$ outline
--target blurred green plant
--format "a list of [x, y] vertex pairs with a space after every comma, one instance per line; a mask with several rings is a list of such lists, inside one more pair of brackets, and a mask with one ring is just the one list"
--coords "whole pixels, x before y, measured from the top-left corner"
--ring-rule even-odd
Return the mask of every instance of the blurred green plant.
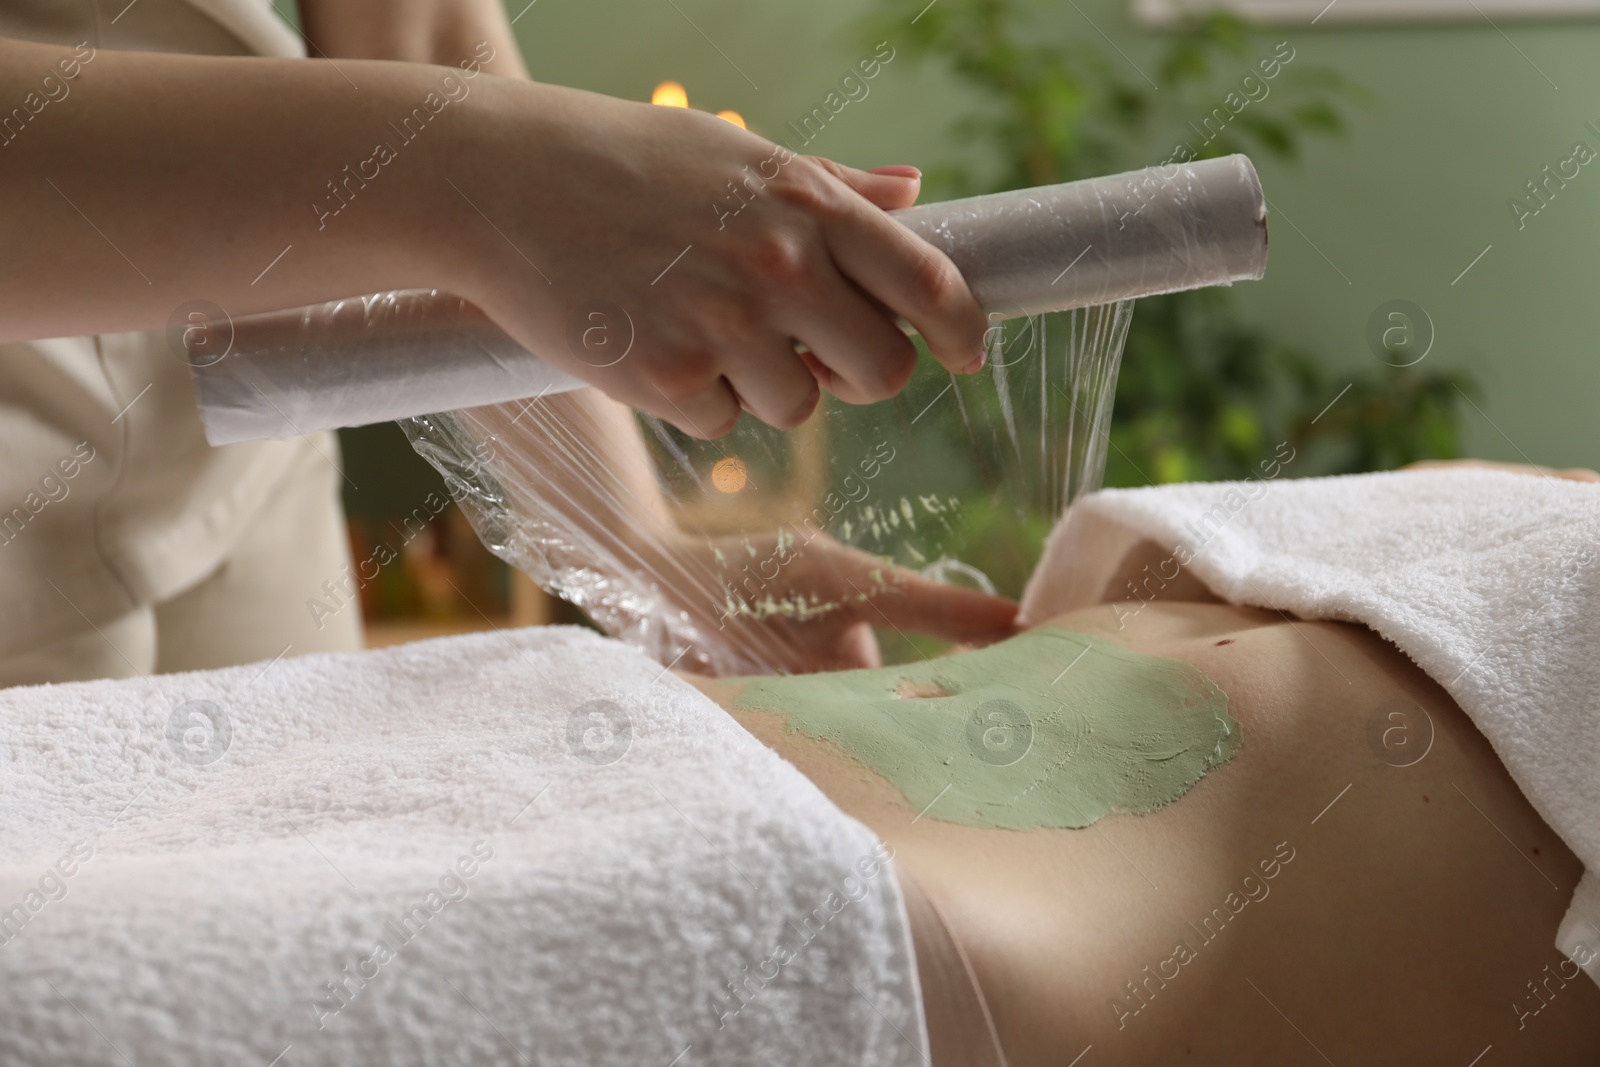
[[[1064, 39], [1049, 19], [1061, 9], [1026, 0], [880, 0], [863, 21], [872, 41], [890, 40], [914, 61], [939, 64], [969, 91], [976, 108], [951, 125], [962, 161], [928, 168], [925, 185], [937, 196], [962, 196], [1075, 180], [1170, 161], [1178, 138], [1190, 149], [1177, 160], [1239, 153], [1297, 163], [1307, 138], [1342, 134], [1346, 127], [1344, 108], [1366, 96], [1333, 70], [1282, 62], [1266, 93], [1243, 106], [1218, 128], [1203, 125], [1233, 91], [1242, 101], [1238, 79], [1275, 55], [1245, 22], [1226, 14], [1205, 15], [1163, 38], [1153, 72], [1161, 91], [1100, 36]], [[1385, 367], [1353, 375], [1244, 321], [1232, 292], [1212, 289], [1142, 300], [1130, 327], [1113, 416], [1105, 484], [1122, 485], [1244, 477], [1285, 440], [1302, 456], [1287, 471], [1300, 476], [1386, 469], [1419, 459], [1459, 456], [1462, 439], [1460, 397], [1478, 395], [1477, 385], [1460, 372]]]

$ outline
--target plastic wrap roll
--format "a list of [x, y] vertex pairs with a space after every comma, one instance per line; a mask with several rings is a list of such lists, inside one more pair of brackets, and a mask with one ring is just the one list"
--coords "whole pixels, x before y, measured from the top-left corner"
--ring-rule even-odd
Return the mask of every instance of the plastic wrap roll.
[[[1267, 251], [1266, 205], [1250, 159], [1237, 156], [1151, 168], [1115, 176], [915, 207], [894, 213], [899, 220], [948, 254], [993, 320], [1094, 306], [1263, 277]], [[582, 388], [585, 382], [538, 360], [463, 300], [433, 291], [389, 293], [207, 325], [206, 340], [220, 359], [191, 359], [200, 409], [211, 444], [284, 437]]]
[[213, 362], [191, 357], [198, 403], [209, 443], [216, 445], [266, 438], [280, 438], [582, 388], [587, 384], [530, 354], [463, 299], [434, 291], [413, 289], [206, 324], [208, 346], [225, 352]]
[[1267, 210], [1259, 179], [1248, 156], [1235, 155], [1218, 159], [1157, 167], [1103, 178], [914, 207], [893, 213], [897, 219], [949, 255], [986, 311], [1004, 318], [1078, 308], [1258, 279], [1264, 276], [1267, 254]]

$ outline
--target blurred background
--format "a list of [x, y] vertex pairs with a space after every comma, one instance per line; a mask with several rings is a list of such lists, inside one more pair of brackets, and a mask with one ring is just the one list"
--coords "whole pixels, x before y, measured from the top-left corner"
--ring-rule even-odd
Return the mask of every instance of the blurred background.
[[[1179, 159], [1245, 151], [1257, 162], [1273, 211], [1268, 279], [1238, 288], [1140, 302], [1123, 361], [1106, 474], [1107, 485], [1243, 477], [1288, 440], [1298, 454], [1286, 477], [1383, 469], [1416, 459], [1459, 455], [1561, 466], [1600, 466], [1591, 408], [1600, 392], [1600, 362], [1590, 357], [1600, 215], [1600, 170], [1578, 146], [1600, 151], [1600, 1], [1336, 0], [1247, 0], [1252, 22], [1222, 11], [1171, 18], [1165, 0], [832, 0], [754, 5], [715, 0], [507, 0], [515, 28], [535, 78], [646, 102], [655, 94], [712, 112], [731, 111], [755, 133], [856, 166], [910, 163], [924, 169], [928, 200], [1104, 174]], [[442, 485], [392, 425], [345, 431], [346, 499], [358, 561], [385, 543], [399, 555], [361, 592], [374, 644], [502, 623], [577, 619], [485, 552], [453, 504], [437, 512], [424, 501]], [[840, 79], [873, 54], [893, 56], [840, 108]], [[836, 93], [825, 123], [802, 123]], [[1564, 9], [1562, 18], [1535, 17], [1544, 6]]]

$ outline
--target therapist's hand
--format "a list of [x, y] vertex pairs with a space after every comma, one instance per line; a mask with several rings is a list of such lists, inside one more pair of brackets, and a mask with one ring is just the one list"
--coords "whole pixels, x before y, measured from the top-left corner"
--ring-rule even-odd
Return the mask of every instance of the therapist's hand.
[[[736, 654], [765, 670], [798, 673], [871, 667], [882, 664], [874, 626], [975, 646], [986, 645], [1015, 635], [1018, 605], [1009, 599], [933, 580], [842, 543], [823, 533], [802, 545], [779, 551], [775, 537], [730, 540], [724, 544], [688, 535], [645, 550], [662, 556], [650, 568], [657, 593], [688, 614], [717, 645], [717, 660]], [[699, 673], [707, 671], [709, 650], [691, 648], [677, 666]], [[737, 561], [761, 560], [760, 565], [739, 568]]]
[[[794, 427], [813, 411], [820, 382], [848, 403], [879, 401], [900, 391], [914, 370], [915, 349], [892, 321], [897, 314], [917, 328], [937, 360], [951, 371], [975, 371], [982, 361], [985, 316], [955, 268], [943, 254], [886, 215], [879, 204], [903, 205], [916, 195], [916, 177], [855, 171], [793, 153], [707, 113], [626, 102], [575, 90], [481, 79], [473, 122], [464, 124], [457, 162], [443, 169], [458, 198], [459, 230], [481, 255], [460, 265], [467, 280], [465, 293], [503, 329], [543, 358], [697, 437], [716, 437], [731, 429], [743, 408], [778, 428]], [[730, 184], [748, 178], [742, 210]], [[795, 351], [796, 340], [811, 350], [804, 360]]]

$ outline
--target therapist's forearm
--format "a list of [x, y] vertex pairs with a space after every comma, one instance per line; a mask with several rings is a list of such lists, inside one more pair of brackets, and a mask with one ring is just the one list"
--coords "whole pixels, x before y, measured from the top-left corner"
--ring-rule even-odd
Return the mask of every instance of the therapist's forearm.
[[[471, 210], [448, 185], [441, 168], [461, 103], [444, 107], [410, 145], [401, 141], [389, 124], [422, 103], [449, 70], [413, 64], [198, 57], [64, 48], [0, 39], [0, 248], [0, 340], [157, 328], [184, 302], [205, 298], [235, 315], [396, 288], [451, 286], [463, 272], [446, 251]], [[366, 181], [356, 171], [381, 142], [399, 143], [397, 157]]]

